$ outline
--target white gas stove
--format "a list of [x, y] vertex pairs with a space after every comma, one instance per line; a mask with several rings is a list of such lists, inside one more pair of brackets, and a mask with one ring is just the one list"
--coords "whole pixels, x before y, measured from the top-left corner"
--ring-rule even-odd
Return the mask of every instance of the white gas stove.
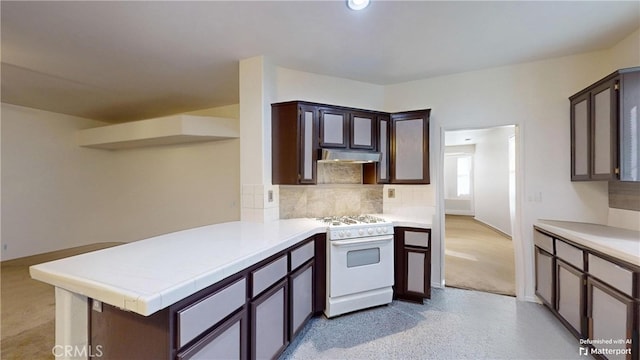
[[393, 224], [382, 218], [369, 215], [358, 215], [354, 216], [337, 216], [317, 218], [317, 220], [321, 221], [329, 227], [327, 233], [329, 240], [347, 239], [356, 238], [361, 238], [380, 235], [393, 234]]
[[393, 224], [381, 218], [368, 215], [327, 217], [317, 219], [327, 225], [327, 296], [325, 310], [325, 316], [331, 317], [366, 308], [391, 303], [393, 294], [392, 288], [394, 281], [394, 275]]

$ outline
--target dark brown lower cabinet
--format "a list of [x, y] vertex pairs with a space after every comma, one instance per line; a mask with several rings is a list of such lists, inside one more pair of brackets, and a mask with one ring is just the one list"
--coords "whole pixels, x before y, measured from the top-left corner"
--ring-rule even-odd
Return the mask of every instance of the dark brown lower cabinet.
[[430, 229], [426, 229], [402, 227], [395, 227], [395, 276], [394, 295], [397, 299], [423, 303], [424, 298], [430, 298], [431, 292], [430, 284], [431, 262]]
[[584, 287], [585, 277], [583, 272], [558, 259], [556, 263], [556, 309], [561, 318], [567, 326], [578, 338], [582, 337], [583, 321], [585, 312], [584, 295], [585, 294]]
[[278, 356], [288, 344], [288, 284], [287, 279], [283, 279], [270, 290], [259, 296], [251, 302], [251, 359], [272, 359]]
[[138, 359], [142, 360], [167, 359], [173, 358], [171, 349], [172, 343], [169, 331], [171, 325], [170, 312], [168, 308], [160, 311], [149, 316], [145, 316], [122, 310], [116, 307], [98, 302], [97, 305], [93, 299], [89, 303], [90, 309], [89, 339], [92, 358], [101, 359]]
[[324, 309], [326, 259], [325, 248], [326, 234], [318, 234], [307, 239], [149, 316], [144, 316], [93, 300], [89, 301], [89, 344], [94, 358], [105, 359], [180, 359], [276, 359], [313, 315], [322, 313]]
[[244, 307], [230, 318], [217, 327], [199, 341], [177, 354], [177, 360], [220, 359], [247, 359], [247, 309]]
[[[620, 350], [616, 353], [607, 355], [607, 359], [632, 359], [633, 339], [637, 340], [637, 330], [634, 336], [634, 303], [633, 299], [619, 292], [613, 288], [603, 283], [592, 278], [587, 279], [587, 301], [588, 339], [598, 339], [613, 340], [609, 343], [601, 344], [595, 343], [593, 346], [597, 349], [607, 349]], [[636, 317], [640, 317], [639, 313]]]
[[536, 293], [541, 300], [577, 338], [593, 340], [590, 344], [580, 343], [579, 346], [598, 359], [640, 360], [640, 267], [580, 245], [537, 228], [534, 236], [535, 257]]

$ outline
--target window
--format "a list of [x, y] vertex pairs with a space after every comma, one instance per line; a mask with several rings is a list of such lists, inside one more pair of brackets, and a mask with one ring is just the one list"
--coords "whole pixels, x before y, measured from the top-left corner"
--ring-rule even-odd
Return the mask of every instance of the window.
[[471, 182], [472, 156], [461, 156], [457, 158], [457, 190], [456, 194], [458, 198], [470, 197], [471, 191]]

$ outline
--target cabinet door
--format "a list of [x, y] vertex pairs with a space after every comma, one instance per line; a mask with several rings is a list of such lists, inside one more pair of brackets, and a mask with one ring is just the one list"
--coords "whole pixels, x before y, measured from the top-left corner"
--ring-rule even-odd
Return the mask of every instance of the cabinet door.
[[578, 270], [558, 259], [556, 262], [556, 308], [558, 313], [565, 321], [577, 337], [581, 338], [584, 318], [584, 274]]
[[591, 132], [590, 119], [590, 101], [589, 92], [571, 101], [571, 163], [571, 180], [589, 180], [590, 168], [591, 164], [590, 159], [590, 136]]
[[300, 142], [299, 151], [301, 154], [300, 160], [299, 183], [304, 184], [316, 184], [317, 160], [317, 120], [317, 109], [312, 106], [300, 106]]
[[320, 146], [324, 148], [347, 148], [349, 126], [348, 128], [349, 117], [349, 113], [346, 111], [328, 108], [320, 109]]
[[391, 114], [391, 124], [392, 128], [391, 137], [391, 183], [424, 184], [429, 184], [429, 110]]
[[619, 149], [620, 163], [620, 180], [625, 181], [640, 181], [640, 71], [623, 74], [620, 83], [619, 97], [620, 101], [620, 122], [619, 126], [620, 136], [620, 145]]
[[349, 147], [353, 149], [374, 150], [376, 149], [376, 120], [377, 116], [375, 114], [363, 112], [352, 112], [350, 119], [350, 140]]
[[246, 306], [238, 313], [222, 324], [218, 326], [196, 343], [177, 355], [177, 360], [185, 360], [190, 359], [194, 360], [205, 359], [247, 359], [247, 333], [246, 329], [247, 315]]
[[377, 151], [381, 153], [381, 158], [379, 162], [363, 164], [363, 184], [384, 184], [389, 183], [390, 179], [390, 119], [388, 116], [380, 115], [377, 118], [377, 135], [376, 137]]
[[405, 293], [405, 299], [416, 301], [422, 303], [424, 298], [430, 298], [430, 250], [416, 247], [405, 246], [404, 250], [405, 270], [405, 281], [404, 285]]
[[290, 341], [294, 338], [312, 316], [313, 312], [313, 259], [306, 265], [305, 265], [291, 275], [290, 280], [291, 305], [290, 328]]
[[425, 229], [419, 229], [399, 227], [395, 229], [395, 271], [395, 283], [394, 287], [395, 297], [401, 300], [405, 300], [422, 303], [424, 298], [430, 298], [430, 276], [431, 264], [430, 241], [430, 231]]
[[591, 93], [592, 133], [592, 170], [591, 179], [596, 180], [607, 180], [615, 178], [615, 169], [617, 162], [616, 156], [617, 150], [615, 144], [617, 143], [616, 134], [616, 118], [617, 106], [615, 84], [617, 80], [611, 80], [595, 88]]
[[554, 271], [555, 273], [554, 264], [554, 260], [553, 256], [540, 248], [536, 246], [535, 249], [535, 269], [536, 273], [535, 292], [540, 298], [544, 304], [553, 309], [554, 309]]
[[[621, 294], [605, 284], [591, 278], [587, 280], [587, 303], [588, 329], [588, 338], [592, 339], [613, 340], [613, 343], [597, 344], [593, 344], [596, 348], [620, 350], [620, 354], [608, 354], [607, 359], [632, 359], [631, 354], [627, 355], [623, 352], [631, 352], [632, 344], [626, 344], [626, 340], [632, 339], [633, 333], [633, 300]], [[616, 341], [621, 339], [625, 340], [624, 342]]]
[[378, 166], [377, 177], [378, 183], [388, 183], [390, 179], [390, 170], [389, 166], [390, 152], [390, 121], [389, 117], [384, 116], [380, 116], [378, 122], [378, 150], [381, 154], [381, 159], [377, 166]]
[[286, 278], [271, 289], [251, 302], [251, 308], [252, 319], [251, 330], [251, 359], [272, 359], [278, 356], [288, 344], [288, 283]]

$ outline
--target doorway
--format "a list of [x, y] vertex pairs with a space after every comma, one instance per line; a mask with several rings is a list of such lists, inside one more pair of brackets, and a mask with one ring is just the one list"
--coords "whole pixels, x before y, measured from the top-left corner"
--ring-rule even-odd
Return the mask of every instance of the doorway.
[[515, 125], [488, 128], [444, 131], [444, 159], [443, 163], [444, 191], [444, 242], [445, 282], [446, 286], [462, 288], [513, 296], [516, 294], [515, 273], [514, 244], [512, 240], [515, 211], [515, 170], [516, 154]]

